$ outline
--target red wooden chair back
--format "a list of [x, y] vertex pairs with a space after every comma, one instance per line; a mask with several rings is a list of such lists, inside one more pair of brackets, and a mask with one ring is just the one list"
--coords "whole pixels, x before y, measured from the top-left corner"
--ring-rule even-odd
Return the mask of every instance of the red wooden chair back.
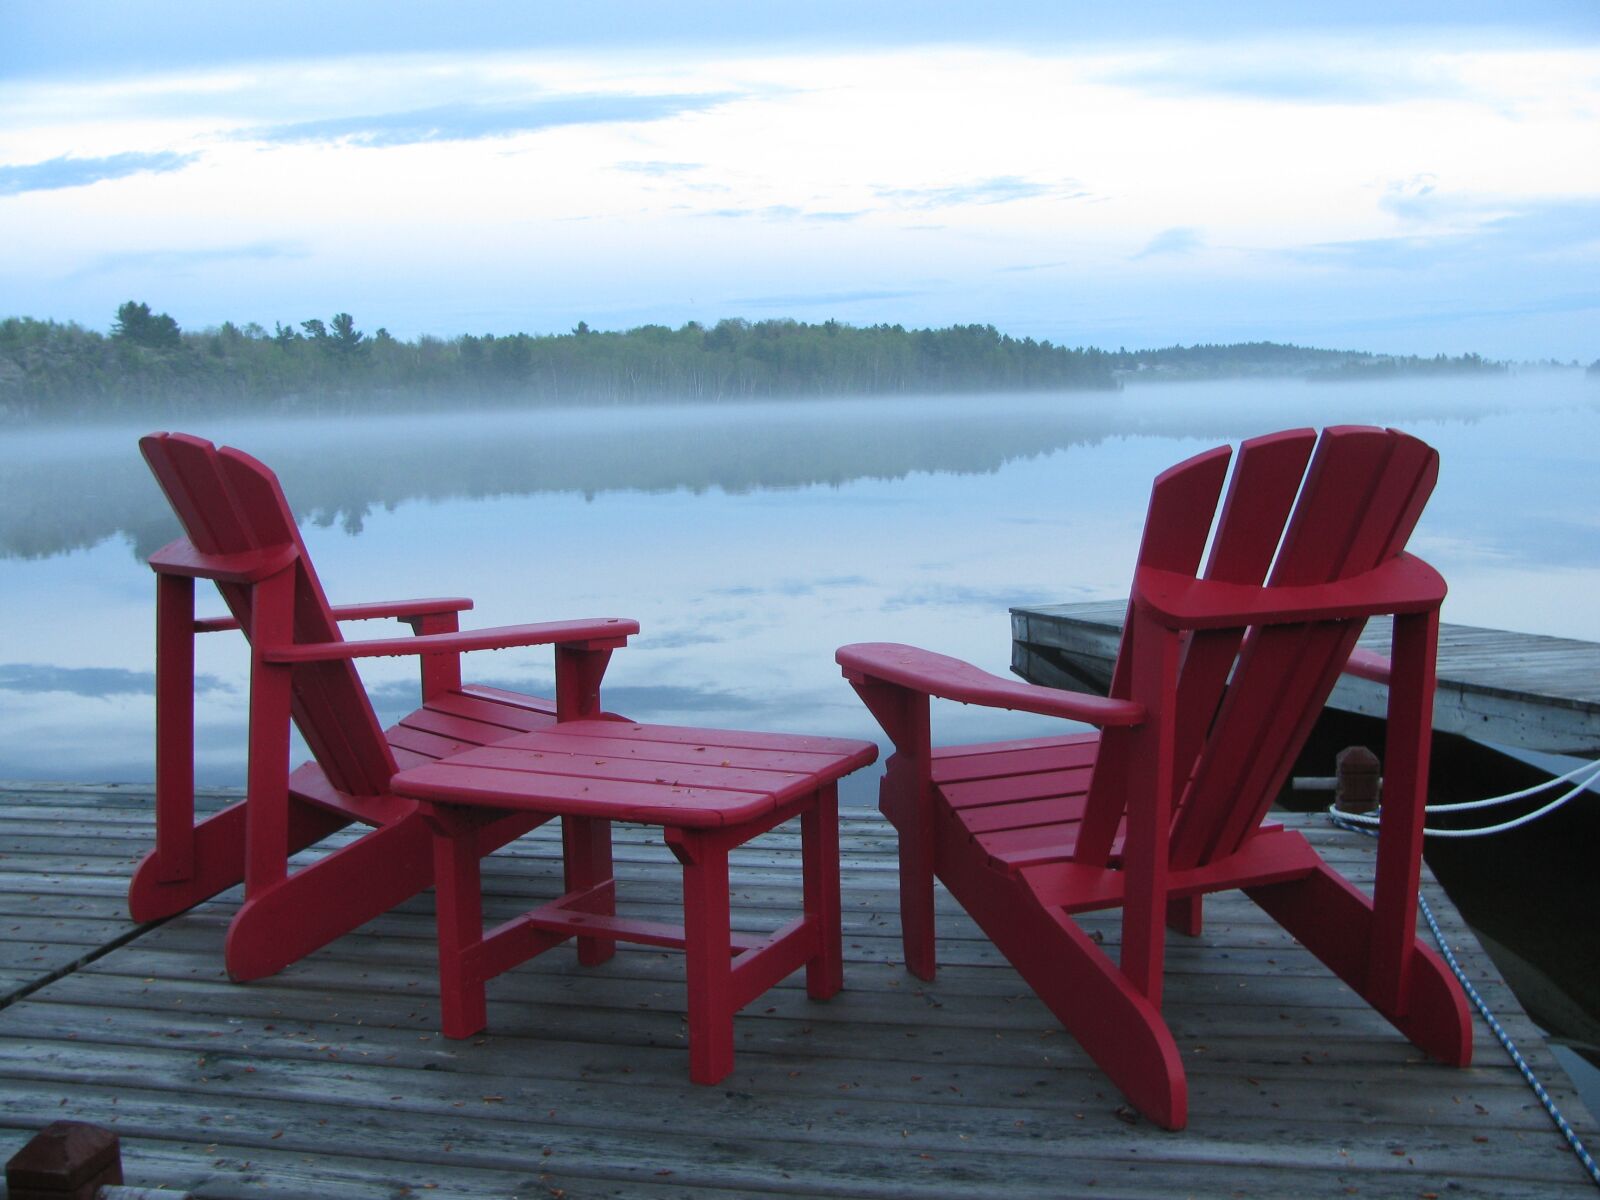
[[[141, 450], [192, 544], [204, 554], [230, 554], [288, 546], [294, 546], [293, 630], [295, 642], [330, 642], [343, 640], [277, 478], [269, 468], [245, 453], [184, 434], [156, 433], [140, 439]], [[297, 665], [292, 672], [291, 712], [296, 725], [326, 777], [335, 788], [350, 795], [386, 794], [396, 765], [362, 681], [350, 661], [331, 661]], [[253, 585], [217, 582], [228, 608], [249, 638], [257, 601]]]
[[[1319, 440], [1313, 430], [1294, 430], [1244, 442], [1218, 515], [1230, 458], [1227, 446], [1201, 455], [1162, 473], [1154, 483], [1138, 564], [1224, 583], [1290, 587], [1334, 582], [1372, 569], [1402, 551], [1437, 479], [1438, 455], [1422, 441], [1392, 430], [1331, 426]], [[1234, 852], [1256, 830], [1284, 782], [1363, 628], [1363, 619], [1197, 631], [1186, 635], [1175, 706], [1174, 815], [1168, 852], [1174, 868], [1194, 867]], [[1076, 855], [1081, 862], [1105, 865], [1123, 812], [1129, 736], [1123, 730], [1107, 730]], [[1111, 688], [1114, 697], [1131, 695], [1131, 611]]]

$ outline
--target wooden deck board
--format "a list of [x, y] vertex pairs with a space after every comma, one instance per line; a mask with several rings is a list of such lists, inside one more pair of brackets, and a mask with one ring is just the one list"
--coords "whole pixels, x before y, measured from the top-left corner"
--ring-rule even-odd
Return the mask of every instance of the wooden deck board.
[[[491, 983], [488, 1034], [459, 1043], [438, 1036], [430, 899], [420, 896], [278, 975], [243, 986], [225, 980], [220, 944], [236, 893], [142, 932], [121, 916], [119, 886], [149, 838], [149, 795], [0, 788], [1, 986], [21, 978], [35, 989], [0, 1011], [0, 1150], [61, 1116], [104, 1123], [121, 1133], [129, 1183], [190, 1188], [199, 1197], [676, 1197], [1053, 1197], [1084, 1192], [1115, 1197], [1458, 1194], [1487, 1197], [1592, 1195], [1591, 1185], [1497, 1045], [1480, 1028], [1475, 1067], [1459, 1072], [1429, 1063], [1241, 896], [1215, 899], [1201, 939], [1173, 938], [1165, 1006], [1191, 1074], [1190, 1129], [1173, 1135], [1141, 1122], [948, 897], [939, 893], [941, 977], [930, 985], [906, 975], [900, 965], [893, 835], [875, 813], [848, 811], [842, 824], [846, 990], [825, 1005], [808, 1001], [798, 975], [750, 1005], [736, 1021], [737, 1067], [724, 1085], [702, 1089], [687, 1082], [681, 958], [625, 946], [610, 964], [585, 970], [560, 949]], [[1468, 969], [1591, 1145], [1596, 1127], [1454, 910], [1431, 883], [1429, 895]], [[769, 928], [798, 902], [799, 837], [778, 830], [735, 861], [734, 893], [742, 927]], [[678, 868], [653, 830], [617, 829], [623, 907], [651, 919], [673, 918]], [[506, 914], [560, 890], [555, 834], [542, 828], [485, 869], [490, 909]], [[38, 945], [73, 963], [101, 937], [132, 939], [44, 984], [13, 961]], [[1370, 872], [1370, 844], [1313, 824], [1307, 833], [1351, 875]], [[1115, 919], [1100, 915], [1094, 925], [1115, 940]]]
[[[1440, 632], [1434, 727], [1441, 731], [1525, 749], [1579, 755], [1600, 753], [1600, 644], [1445, 623]], [[1126, 600], [1012, 608], [1013, 671], [1032, 682], [1104, 692], [1108, 686], [1128, 602]], [[1370, 716], [1385, 715], [1387, 688], [1345, 675], [1330, 698], [1329, 706]], [[1370, 621], [1359, 644], [1382, 654], [1389, 650], [1390, 621], [1384, 618]]]

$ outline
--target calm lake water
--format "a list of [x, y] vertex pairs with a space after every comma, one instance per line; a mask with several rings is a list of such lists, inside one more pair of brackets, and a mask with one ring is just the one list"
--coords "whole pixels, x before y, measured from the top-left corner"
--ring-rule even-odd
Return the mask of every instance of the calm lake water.
[[[1599, 385], [1573, 370], [1490, 379], [1317, 386], [1295, 381], [1131, 386], [1121, 393], [895, 399], [242, 421], [174, 417], [142, 426], [0, 433], [0, 777], [133, 782], [152, 778], [153, 578], [142, 558], [177, 533], [134, 442], [156, 424], [243, 447], [278, 469], [333, 602], [439, 595], [473, 596], [467, 626], [610, 614], [640, 619], [644, 632], [614, 658], [605, 695], [610, 706], [640, 720], [759, 727], [870, 737], [878, 731], [831, 661], [836, 645], [855, 640], [902, 640], [961, 656], [1003, 674], [1009, 665], [1008, 605], [1125, 596], [1151, 478], [1161, 469], [1220, 442], [1299, 424], [1387, 423], [1412, 431], [1441, 449], [1443, 477], [1412, 545], [1449, 579], [1446, 620], [1600, 640]], [[208, 783], [242, 782], [247, 668], [237, 635], [200, 639], [199, 774]], [[472, 655], [469, 679], [547, 695], [553, 679], [548, 649]], [[947, 741], [1042, 729], [1042, 720], [956, 708], [935, 718]], [[362, 665], [386, 719], [414, 706], [414, 666], [400, 659]], [[866, 803], [874, 782], [856, 779], [853, 798]], [[353, 635], [376, 636], [394, 627], [373, 623]]]

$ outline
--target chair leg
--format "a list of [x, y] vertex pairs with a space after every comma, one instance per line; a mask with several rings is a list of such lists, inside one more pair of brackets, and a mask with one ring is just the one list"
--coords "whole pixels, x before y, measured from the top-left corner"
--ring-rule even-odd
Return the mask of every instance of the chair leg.
[[683, 865], [685, 956], [691, 1080], [702, 1085], [720, 1082], [732, 1069], [734, 1054], [729, 877], [727, 848], [684, 830], [671, 846]]
[[442, 1025], [445, 1037], [466, 1038], [483, 1030], [487, 1024], [485, 982], [466, 965], [466, 952], [481, 943], [483, 935], [480, 867], [474, 838], [435, 832], [433, 840]]
[[897, 829], [899, 896], [903, 951], [907, 970], [922, 980], [933, 981], [936, 973], [933, 851], [933, 831], [929, 826], [931, 806], [926, 803], [925, 788], [909, 770], [892, 759], [880, 786], [880, 808]]
[[1038, 995], [1126, 1097], [1151, 1120], [1167, 1129], [1182, 1129], [1187, 1123], [1187, 1080], [1176, 1045], [1161, 1014], [1069, 916], [1056, 912], [1042, 913], [1035, 909], [1026, 921], [1018, 921], [1013, 949], [1007, 956]]
[[807, 993], [812, 999], [823, 1000], [834, 996], [843, 987], [842, 947], [837, 798], [836, 786], [831, 784], [819, 790], [814, 802], [801, 815], [804, 906], [806, 920], [816, 929], [819, 941], [817, 953], [806, 964]]
[[189, 880], [195, 871], [194, 790], [194, 580], [188, 577], [160, 574], [157, 578], [156, 740], [156, 862], [150, 869], [154, 879], [162, 884]]
[[1372, 901], [1325, 864], [1302, 880], [1246, 889], [1248, 895], [1282, 926], [1422, 1050], [1443, 1063], [1463, 1067], [1470, 1064], [1473, 1045], [1472, 1018], [1464, 995], [1443, 960], [1420, 940], [1414, 939], [1399, 1007], [1391, 1006], [1369, 980], [1370, 942], [1377, 928]]
[[[610, 821], [600, 819], [565, 816], [562, 820], [565, 889], [568, 893], [587, 890], [601, 884], [612, 883], [606, 907], [594, 911], [615, 915], [615, 899]], [[596, 966], [614, 957], [616, 945], [614, 940], [581, 936], [576, 939], [579, 963], [585, 966]]]
[[1039, 900], [1024, 883], [979, 866], [969, 857], [946, 861], [942, 879], [973, 919], [1068, 1031], [1136, 1108], [1165, 1129], [1182, 1129], [1187, 1122], [1187, 1082], [1178, 1048], [1159, 1010], [1070, 916]]
[[1203, 895], [1198, 894], [1168, 900], [1166, 919], [1168, 928], [1190, 937], [1197, 937], [1203, 931]]
[[185, 910], [242, 881], [244, 876], [245, 802], [240, 802], [206, 818], [193, 828], [192, 839], [194, 870], [186, 879], [168, 878], [159, 848], [147, 854], [136, 869], [129, 890], [129, 911], [133, 920], [140, 923], [162, 919]]
[[[369, 831], [325, 857], [293, 872], [275, 885], [249, 896], [232, 921], [223, 947], [229, 976], [238, 982], [259, 978], [277, 971], [427, 888], [432, 881], [428, 831], [420, 816], [414, 812], [390, 824]], [[348, 823], [312, 806], [291, 801], [291, 848], [299, 848]]]
[[926, 838], [902, 838], [899, 873], [903, 948], [906, 967], [913, 975], [926, 981], [934, 981], [936, 973], [934, 897], [931, 847], [926, 844]]

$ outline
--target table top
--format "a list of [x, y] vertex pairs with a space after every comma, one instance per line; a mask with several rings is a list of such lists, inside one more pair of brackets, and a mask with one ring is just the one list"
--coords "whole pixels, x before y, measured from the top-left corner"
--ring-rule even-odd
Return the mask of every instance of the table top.
[[687, 828], [727, 826], [758, 819], [788, 801], [830, 783], [875, 760], [878, 748], [871, 742], [801, 735], [644, 724], [603, 719], [566, 722], [402, 771], [393, 778], [393, 789], [400, 795], [437, 802], [605, 818]]

